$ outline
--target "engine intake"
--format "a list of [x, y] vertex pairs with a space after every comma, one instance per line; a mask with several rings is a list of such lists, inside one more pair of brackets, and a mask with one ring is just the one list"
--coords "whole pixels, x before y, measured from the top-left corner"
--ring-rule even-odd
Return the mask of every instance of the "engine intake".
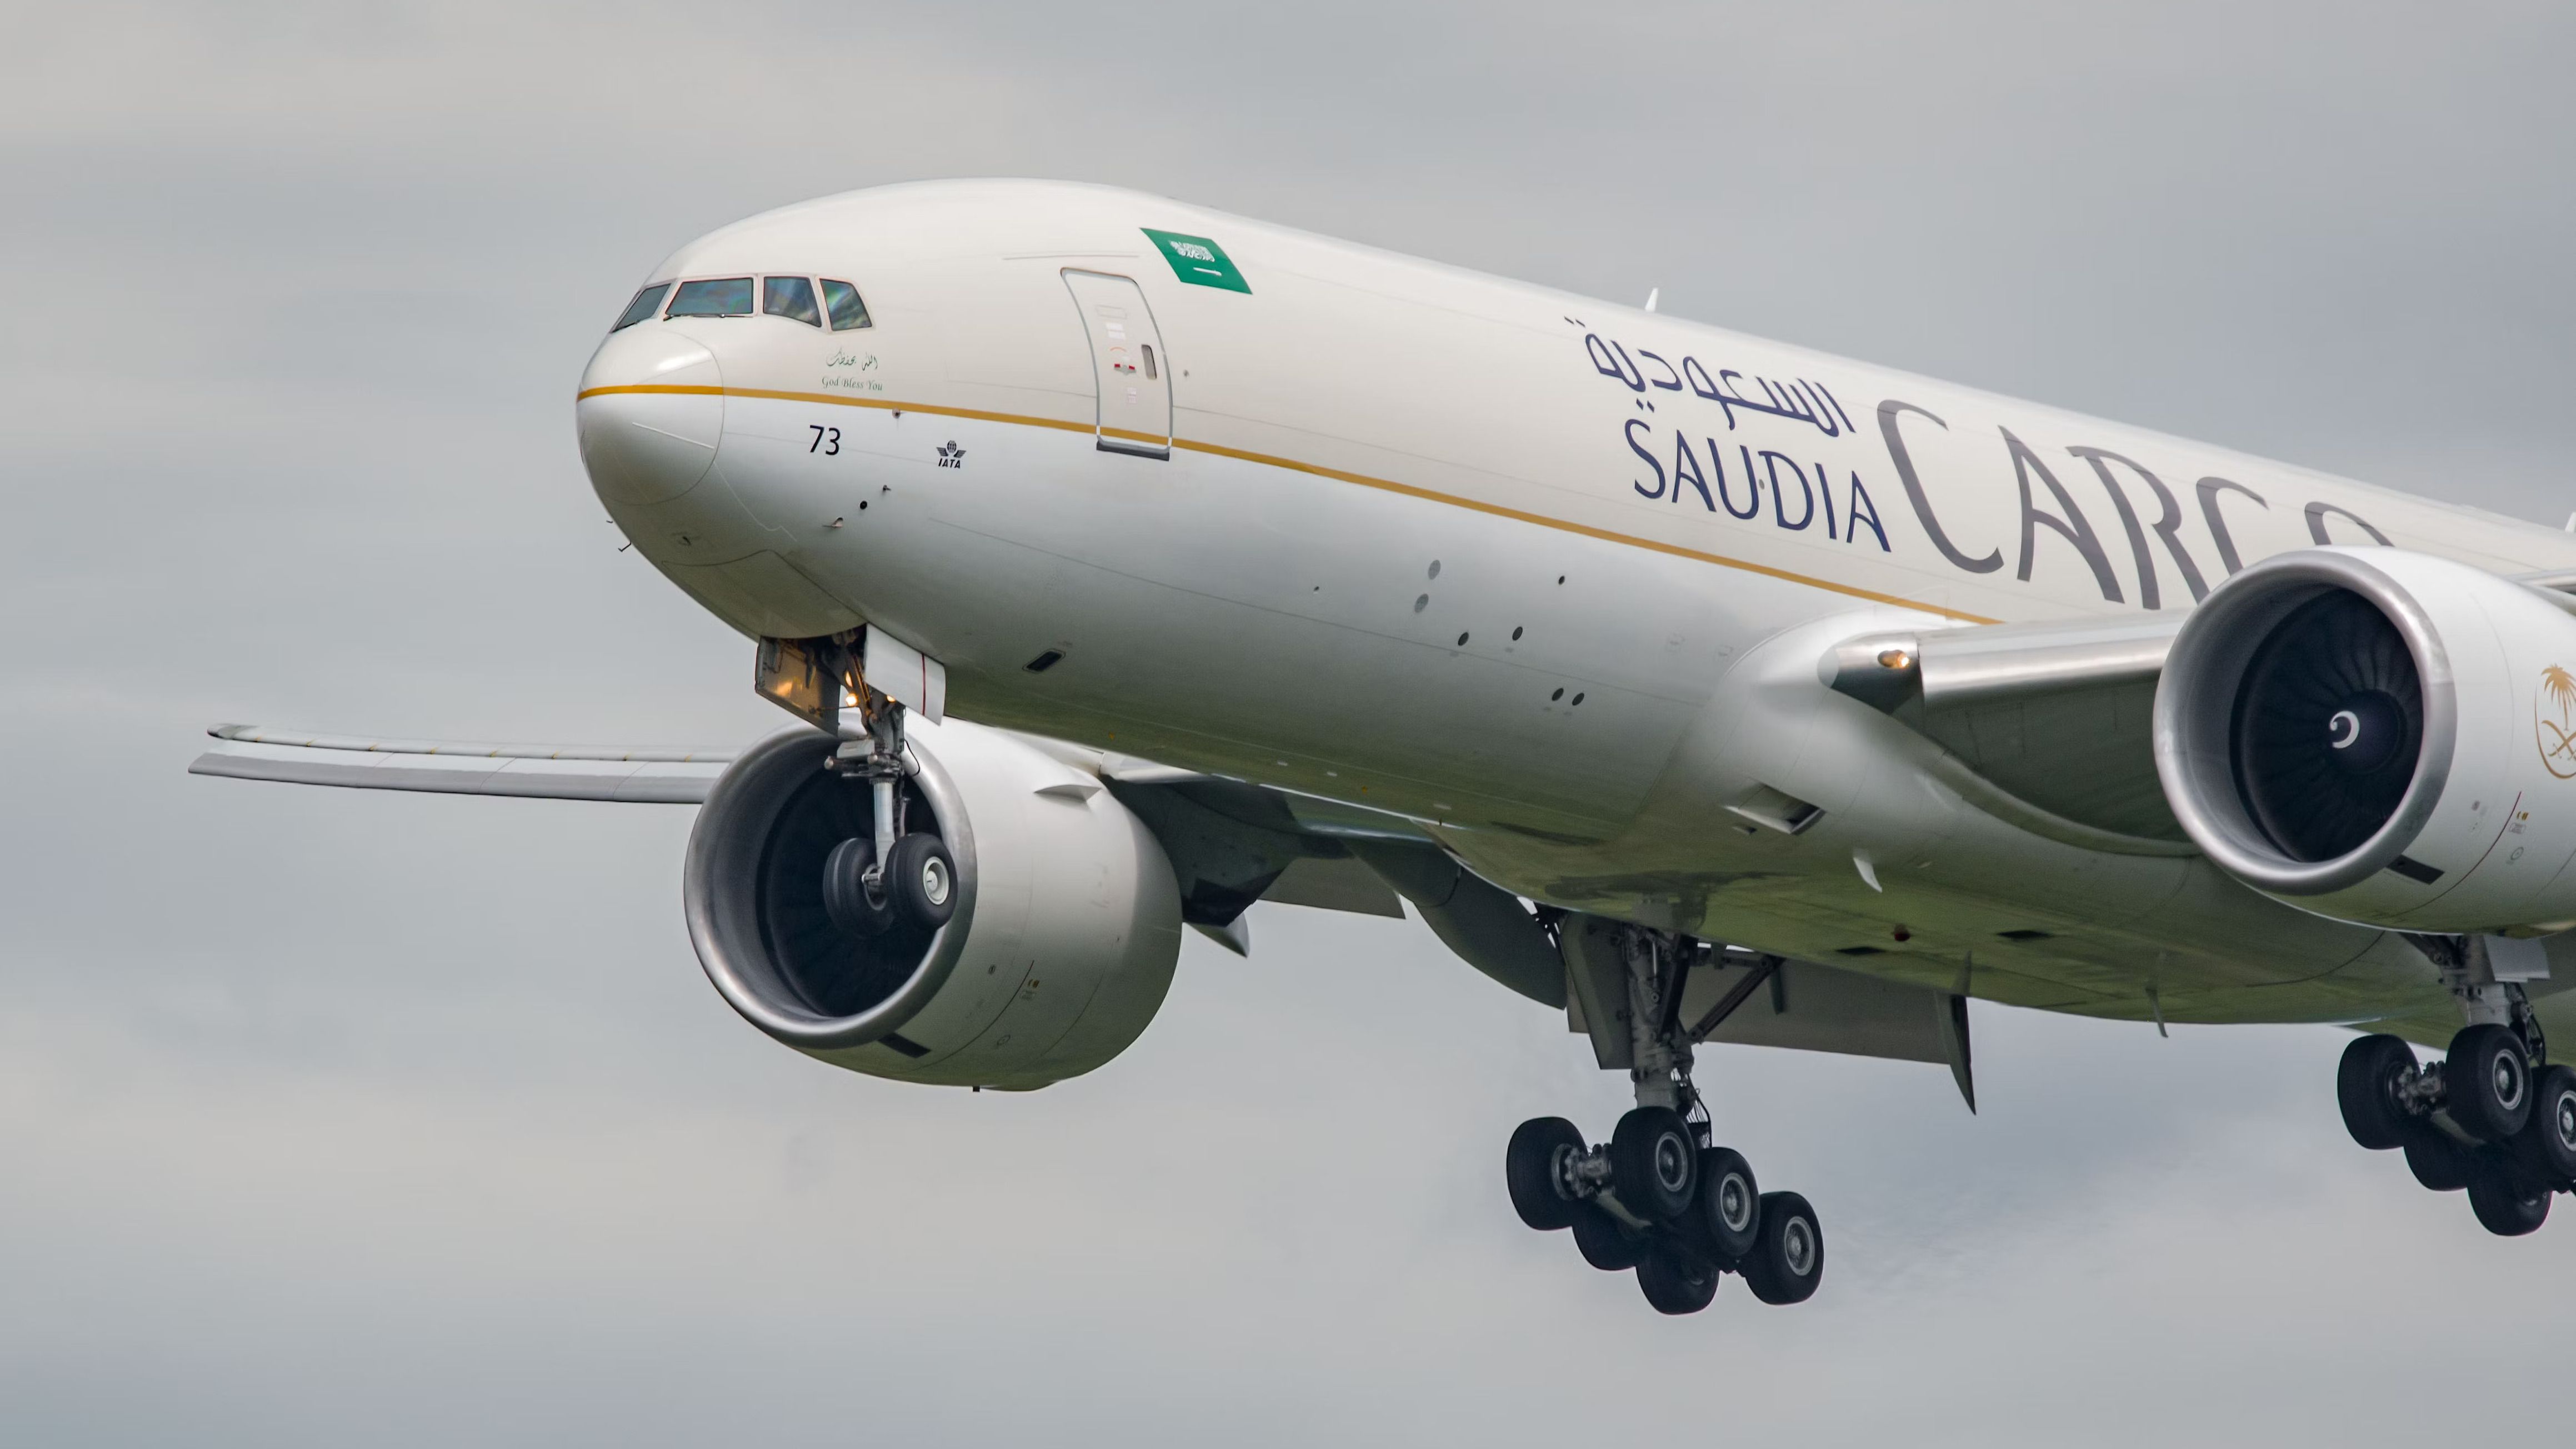
[[2322, 548], [2280, 555], [2243, 570], [2212, 593], [2178, 632], [2159, 684], [2154, 713], [2155, 758], [2174, 815], [2213, 862], [2255, 888], [2322, 914], [2377, 925], [2432, 931], [2501, 929], [2576, 916], [2576, 883], [2565, 878], [2576, 840], [2576, 752], [2553, 766], [2547, 727], [2575, 728], [2576, 682], [2563, 684], [2576, 662], [2576, 617], [2539, 591], [2455, 561], [2391, 548]]
[[791, 730], [766, 739], [731, 765], [709, 793], [692, 834], [683, 883], [690, 938], [711, 981], [736, 1012], [776, 1040], [822, 1060], [875, 1076], [964, 1085], [1030, 1089], [1094, 1069], [1131, 1044], [1162, 1003], [1178, 956], [1180, 913], [1172, 872], [1153, 836], [1098, 782], [1018, 738], [957, 720], [934, 726], [915, 721], [908, 732], [905, 813], [908, 828], [937, 835], [953, 864], [950, 917], [934, 928], [897, 914], [865, 930], [834, 908], [832, 874], [849, 841], [869, 841], [875, 829], [869, 787], [826, 768], [838, 740], [814, 730]]
[[2347, 589], [2329, 588], [2291, 609], [2248, 659], [2230, 722], [2232, 781], [2254, 824], [2285, 856], [2304, 864], [2349, 857], [2397, 817], [2423, 756], [2424, 696], [2421, 675], [2405, 636], [2375, 604]]

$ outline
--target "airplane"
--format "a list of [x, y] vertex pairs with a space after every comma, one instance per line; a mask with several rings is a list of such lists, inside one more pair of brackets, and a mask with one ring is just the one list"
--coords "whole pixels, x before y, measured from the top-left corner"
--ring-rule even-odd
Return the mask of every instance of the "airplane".
[[2505, 1236], [2533, 1232], [2576, 1179], [2576, 1072], [2547, 1056], [2576, 1030], [2576, 535], [1626, 307], [1325, 238], [1132, 191], [1051, 181], [960, 180], [863, 189], [766, 212], [689, 241], [649, 274], [588, 362], [573, 404], [588, 481], [633, 550], [747, 641], [752, 688], [796, 719], [741, 751], [448, 744], [221, 726], [194, 773], [331, 786], [697, 805], [681, 892], [688, 936], [716, 991], [769, 1038], [833, 1066], [896, 1081], [1027, 1091], [1104, 1066], [1145, 1030], [1170, 986], [1185, 925], [1245, 954], [1256, 901], [1422, 920], [1463, 961], [1552, 1014], [1635, 1098], [1603, 1142], [1556, 1117], [1522, 1123], [1502, 1154], [1513, 1208], [1672, 1315], [1700, 1311], [1732, 1272], [1765, 1304], [1802, 1302], [1822, 1281], [1825, 1236], [1812, 1203], [1762, 1186], [1692, 1082], [1697, 1048], [1750, 1043], [1945, 1066], [1974, 1111], [1969, 999], [2144, 1024], [2306, 1022], [2353, 1029], [2335, 1087], [2346, 1129]]

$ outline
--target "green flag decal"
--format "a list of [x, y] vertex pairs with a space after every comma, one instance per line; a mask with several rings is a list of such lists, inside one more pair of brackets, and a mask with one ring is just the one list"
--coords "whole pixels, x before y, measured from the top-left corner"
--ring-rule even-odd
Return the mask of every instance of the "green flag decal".
[[1174, 233], [1148, 228], [1141, 228], [1157, 245], [1182, 282], [1250, 294], [1251, 288], [1220, 246], [1212, 239]]

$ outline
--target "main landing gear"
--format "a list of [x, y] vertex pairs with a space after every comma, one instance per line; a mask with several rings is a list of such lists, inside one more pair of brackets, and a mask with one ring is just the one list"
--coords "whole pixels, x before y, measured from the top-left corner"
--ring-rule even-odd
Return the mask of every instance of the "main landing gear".
[[1646, 1300], [1664, 1314], [1689, 1314], [1709, 1306], [1727, 1272], [1739, 1273], [1758, 1300], [1783, 1305], [1805, 1301], [1821, 1282], [1825, 1243], [1815, 1211], [1793, 1192], [1762, 1193], [1744, 1156], [1715, 1142], [1707, 1108], [1691, 1082], [1692, 1047], [1716, 1022], [1687, 1031], [1680, 1023], [1681, 986], [1701, 947], [1687, 937], [1620, 926], [1618, 948], [1625, 962], [1636, 1106], [1620, 1118], [1607, 1144], [1589, 1144], [1572, 1122], [1556, 1117], [1531, 1119], [1514, 1131], [1505, 1155], [1506, 1183], [1522, 1222], [1540, 1231], [1567, 1229], [1584, 1260], [1603, 1271], [1633, 1271]]
[[2576, 1070], [2546, 1063], [2546, 1042], [2519, 985], [2488, 983], [2455, 987], [2473, 1020], [2452, 1039], [2445, 1061], [2420, 1066], [2407, 1042], [2390, 1035], [2366, 1035], [2348, 1044], [2338, 1072], [2338, 1100], [2348, 1132], [2365, 1149], [2399, 1150], [2419, 1184], [2433, 1191], [2464, 1191], [2475, 1217], [2493, 1234], [2514, 1237], [2536, 1231], [2546, 1219], [2555, 1192], [2576, 1192]]

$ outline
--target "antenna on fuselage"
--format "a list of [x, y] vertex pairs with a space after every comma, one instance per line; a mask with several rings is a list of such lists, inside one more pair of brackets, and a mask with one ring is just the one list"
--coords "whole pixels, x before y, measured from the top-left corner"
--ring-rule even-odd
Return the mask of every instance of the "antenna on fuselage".
[[1659, 287], [1650, 288], [1649, 295], [1644, 304], [1643, 310], [1650, 313], [1656, 312], [1659, 295]]

